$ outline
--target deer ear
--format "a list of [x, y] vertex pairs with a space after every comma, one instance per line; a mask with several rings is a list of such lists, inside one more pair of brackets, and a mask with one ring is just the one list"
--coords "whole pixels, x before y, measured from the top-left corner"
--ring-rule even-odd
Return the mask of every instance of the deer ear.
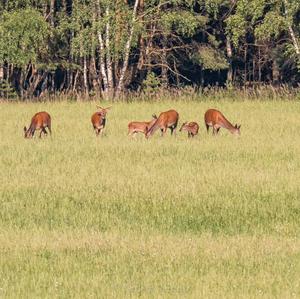
[[236, 128], [240, 129], [241, 125], [240, 125]]

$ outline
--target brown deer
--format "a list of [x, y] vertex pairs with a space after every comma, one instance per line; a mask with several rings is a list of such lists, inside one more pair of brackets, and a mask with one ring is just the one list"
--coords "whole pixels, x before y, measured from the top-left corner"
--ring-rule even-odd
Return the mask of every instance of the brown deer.
[[199, 127], [198, 123], [194, 122], [184, 122], [181, 127], [179, 131], [181, 132], [182, 131], [187, 131], [188, 133], [188, 138], [193, 137], [198, 134], [199, 128]]
[[230, 123], [220, 111], [214, 109], [211, 109], [207, 110], [204, 116], [205, 123], [207, 130], [208, 133], [210, 125], [213, 129], [213, 135], [218, 134], [219, 131], [221, 127], [224, 128], [228, 129], [232, 134], [236, 135], [240, 135], [240, 129], [241, 125], [238, 126], [237, 124], [234, 126]]
[[147, 122], [139, 122], [133, 121], [135, 122], [130, 122], [128, 125], [128, 135], [133, 137], [139, 132], [140, 132], [146, 135], [148, 128], [149, 128], [153, 125], [157, 118], [157, 117], [154, 113], [152, 116], [153, 119], [151, 121]]
[[96, 106], [96, 107], [101, 110], [96, 112], [92, 115], [91, 120], [92, 124], [95, 131], [97, 137], [100, 133], [102, 134], [106, 124], [106, 115], [109, 109], [111, 109], [111, 107], [103, 108], [99, 106]]
[[171, 132], [171, 136], [173, 133], [176, 134], [176, 130], [179, 118], [179, 114], [174, 110], [168, 110], [170, 111], [162, 112], [154, 123], [148, 130], [145, 136], [148, 138], [152, 135], [153, 135], [156, 130], [159, 129], [161, 130], [161, 137], [165, 134], [167, 129], [170, 128]]
[[25, 133], [24, 137], [27, 138], [31, 138], [33, 137], [36, 130], [41, 130], [39, 136], [40, 139], [43, 132], [46, 136], [48, 133], [46, 130], [47, 127], [51, 136], [51, 118], [49, 114], [47, 112], [43, 111], [44, 112], [39, 112], [37, 113], [32, 117], [30, 125], [28, 129], [27, 129], [25, 125], [24, 129], [24, 133]]

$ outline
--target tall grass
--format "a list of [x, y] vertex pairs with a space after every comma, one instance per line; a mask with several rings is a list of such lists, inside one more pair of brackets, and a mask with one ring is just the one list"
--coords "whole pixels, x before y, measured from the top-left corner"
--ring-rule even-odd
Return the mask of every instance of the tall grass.
[[[294, 87], [284, 84], [276, 86], [258, 83], [253, 82], [240, 87], [229, 84], [225, 86], [207, 86], [203, 87], [191, 86], [187, 86], [178, 88], [172, 87], [166, 88], [162, 88], [158, 86], [156, 88], [136, 91], [128, 90], [117, 97], [111, 98], [102, 98], [106, 101], [121, 102], [137, 102], [172, 101], [176, 100], [183, 101], [224, 101], [222, 100], [231, 101], [275, 101], [300, 101], [300, 84], [298, 87]], [[86, 93], [70, 92], [62, 92], [60, 93], [46, 93], [42, 96], [30, 99], [24, 99], [24, 101], [37, 102], [43, 102], [74, 101], [80, 102], [90, 100], [92, 101], [105, 96], [95, 92], [88, 95]], [[18, 101], [18, 98], [14, 97], [7, 98], [0, 98], [0, 102], [11, 101]]]
[[[108, 116], [107, 129], [104, 138], [96, 138], [89, 119], [95, 108], [95, 102], [2, 103], [0, 113], [0, 184], [0, 297], [143, 297], [147, 298], [202, 297], [300, 297], [300, 249], [299, 229], [300, 221], [300, 173], [299, 106], [297, 102], [274, 101], [256, 102], [234, 101], [188, 101], [184, 99], [178, 101], [115, 103]], [[198, 136], [189, 141], [185, 133], [178, 133], [176, 138], [155, 136], [147, 141], [142, 135], [133, 140], [127, 137], [127, 123], [132, 120], [148, 120], [151, 115], [170, 108], [176, 109], [180, 114], [180, 121], [197, 121], [201, 128]], [[206, 134], [203, 119], [204, 112], [211, 107], [219, 108], [231, 121], [241, 123], [241, 137], [237, 138], [223, 130], [217, 138]], [[52, 117], [53, 136], [42, 139], [24, 140], [22, 129], [34, 113], [42, 110], [48, 111]]]

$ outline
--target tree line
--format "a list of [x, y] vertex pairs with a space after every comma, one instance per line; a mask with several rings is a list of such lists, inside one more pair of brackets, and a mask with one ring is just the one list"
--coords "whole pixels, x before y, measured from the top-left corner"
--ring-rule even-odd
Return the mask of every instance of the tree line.
[[287, 84], [297, 87], [300, 77], [300, 0], [294, 0], [114, 0], [0, 0], [0, 96], [16, 95], [22, 98], [40, 97], [51, 94], [72, 93], [87, 97], [96, 94], [106, 97], [114, 97], [128, 91], [142, 91], [151, 86], [166, 88], [178, 88], [188, 85], [199, 87], [210, 85], [225, 86], [244, 86], [264, 84]]

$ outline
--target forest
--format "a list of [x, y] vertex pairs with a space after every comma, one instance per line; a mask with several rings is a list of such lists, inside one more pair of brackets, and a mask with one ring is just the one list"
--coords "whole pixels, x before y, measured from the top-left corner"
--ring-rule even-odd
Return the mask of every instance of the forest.
[[86, 98], [96, 95], [105, 98], [117, 97], [130, 92], [138, 93], [152, 89], [178, 89], [190, 86], [197, 89], [205, 87], [240, 88], [266, 85], [293, 88], [298, 87], [300, 76], [300, 0], [102, 0], [1, 0], [0, 9], [0, 97], [30, 99], [62, 94], [74, 94]]

